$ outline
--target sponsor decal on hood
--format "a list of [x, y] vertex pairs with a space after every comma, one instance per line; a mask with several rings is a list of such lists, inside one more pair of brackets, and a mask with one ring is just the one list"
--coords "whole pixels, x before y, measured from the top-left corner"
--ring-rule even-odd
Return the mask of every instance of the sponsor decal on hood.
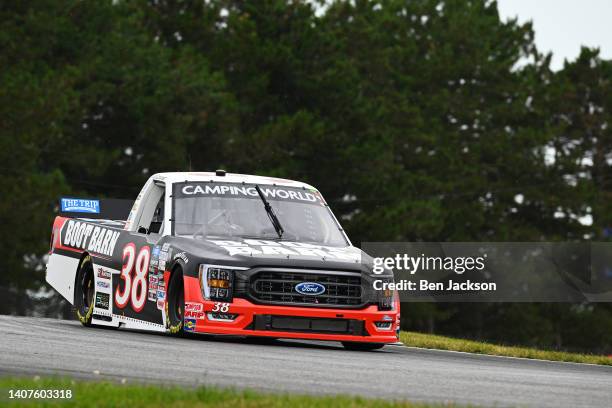
[[329, 259], [352, 262], [361, 262], [361, 251], [354, 247], [333, 247], [299, 242], [283, 241], [274, 241], [250, 239], [245, 239], [240, 241], [226, 240], [207, 240], [207, 241], [225, 249], [231, 256], [237, 255], [258, 256], [278, 256], [294, 258], [316, 258]]

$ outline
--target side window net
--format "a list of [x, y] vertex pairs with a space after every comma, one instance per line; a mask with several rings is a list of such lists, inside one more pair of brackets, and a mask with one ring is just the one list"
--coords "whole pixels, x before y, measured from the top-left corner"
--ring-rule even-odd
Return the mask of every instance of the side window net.
[[163, 193], [155, 208], [152, 220], [150, 225], [148, 229], [148, 233], [151, 234], [151, 233], [158, 234], [160, 233], [163, 224], [164, 212], [164, 199], [165, 197]]

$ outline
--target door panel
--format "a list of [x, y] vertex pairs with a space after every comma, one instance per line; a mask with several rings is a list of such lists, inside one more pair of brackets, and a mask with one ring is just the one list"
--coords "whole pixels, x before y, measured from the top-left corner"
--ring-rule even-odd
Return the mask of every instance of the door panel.
[[148, 241], [146, 235], [135, 233], [126, 233], [119, 244], [117, 254], [119, 274], [113, 275], [112, 289], [113, 299], [113, 314], [158, 324], [162, 324], [162, 308], [158, 307], [157, 296], [152, 296], [152, 292], [157, 294], [157, 269], [152, 267], [158, 257], [153, 254], [159, 252], [159, 247]]

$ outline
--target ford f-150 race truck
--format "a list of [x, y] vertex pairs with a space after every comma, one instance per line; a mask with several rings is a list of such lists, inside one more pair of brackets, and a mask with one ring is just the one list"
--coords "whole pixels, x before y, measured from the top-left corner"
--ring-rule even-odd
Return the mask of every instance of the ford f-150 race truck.
[[[183, 172], [155, 174], [147, 181], [134, 203], [126, 221], [57, 216], [53, 224], [46, 276], [47, 282], [74, 306], [78, 318], [83, 325], [108, 326], [183, 334], [192, 333], [340, 341], [348, 349], [372, 350], [397, 341], [400, 314], [398, 298], [394, 292], [373, 290], [373, 280], [393, 281], [392, 272], [373, 274], [372, 259], [351, 243], [318, 190], [305, 183], [275, 178], [217, 172]], [[99, 203], [93, 203], [85, 212], [99, 211]]]

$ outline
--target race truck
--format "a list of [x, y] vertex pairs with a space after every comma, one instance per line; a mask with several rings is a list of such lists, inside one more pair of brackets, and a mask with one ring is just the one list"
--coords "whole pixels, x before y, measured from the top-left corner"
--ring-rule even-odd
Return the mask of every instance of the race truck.
[[339, 341], [349, 350], [373, 350], [398, 341], [400, 314], [398, 296], [390, 290], [374, 290], [374, 280], [393, 282], [392, 271], [374, 274], [371, 258], [352, 244], [318, 190], [305, 183], [277, 178], [217, 172], [179, 172], [155, 174], [149, 178], [135, 200], [126, 220], [99, 219], [86, 214], [105, 214], [98, 200], [61, 199], [63, 212], [54, 221], [46, 273], [46, 281], [75, 307], [77, 317], [84, 326], [98, 325], [185, 335], [189, 333]]

